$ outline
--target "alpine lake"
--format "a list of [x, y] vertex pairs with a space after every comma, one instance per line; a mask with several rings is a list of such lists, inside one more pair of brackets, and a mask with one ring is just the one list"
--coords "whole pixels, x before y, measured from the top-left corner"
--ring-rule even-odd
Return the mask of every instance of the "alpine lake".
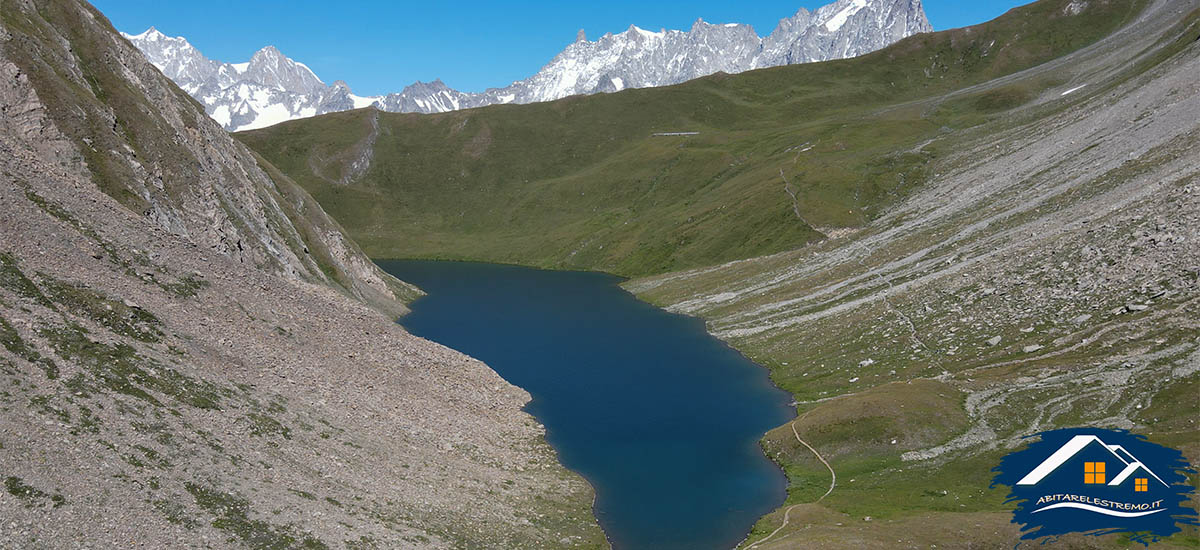
[[425, 290], [429, 294], [411, 304], [411, 312], [397, 321], [408, 331], [482, 360], [507, 380], [532, 394], [526, 410], [545, 426], [547, 441], [556, 449], [563, 464], [589, 481], [596, 491], [595, 514], [615, 549], [730, 549], [742, 541], [758, 518], [784, 503], [787, 481], [782, 471], [765, 457], [757, 442], [766, 431], [795, 417], [790, 396], [770, 383], [767, 371], [706, 332], [704, 321], [664, 311], [641, 301], [618, 286], [622, 279], [602, 273], [551, 271], [483, 263], [405, 260], [377, 262], [388, 272]]

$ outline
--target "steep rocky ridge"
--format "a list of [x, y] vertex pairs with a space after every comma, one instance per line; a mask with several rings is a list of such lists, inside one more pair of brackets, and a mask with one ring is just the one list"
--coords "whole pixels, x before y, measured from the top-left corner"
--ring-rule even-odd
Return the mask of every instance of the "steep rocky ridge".
[[246, 264], [296, 278], [340, 285], [353, 295], [397, 312], [403, 307], [395, 303], [415, 296], [415, 290], [387, 275], [368, 262], [331, 219], [286, 177], [269, 178], [252, 154], [205, 117], [196, 117], [195, 103], [161, 75], [118, 37], [99, 32], [94, 19], [77, 19], [60, 34], [14, 11], [6, 21], [16, 34], [10, 41], [9, 57], [32, 82], [52, 119], [80, 153], [62, 161], [88, 168], [102, 189], [131, 209], [142, 212], [170, 232], [187, 238], [201, 247], [238, 259]]
[[540, 426], [520, 410], [529, 397], [477, 361], [407, 334], [378, 310], [396, 313], [417, 290], [381, 273], [306, 193], [225, 133], [187, 95], [164, 78], [91, 7], [67, 0], [42, 2], [0, 1], [0, 321], [0, 461], [5, 491], [0, 494], [0, 547], [122, 547], [374, 548], [607, 546], [590, 512], [591, 489], [557, 464]]
[[85, 163], [103, 190], [133, 210], [143, 212], [169, 231], [193, 240], [197, 245], [236, 258], [247, 264], [301, 279], [336, 283], [356, 296], [397, 311], [396, 302], [415, 295], [414, 290], [383, 273], [359, 254], [354, 244], [343, 238], [339, 227], [286, 178], [270, 179], [251, 154], [204, 117], [195, 117], [195, 104], [117, 37], [96, 32], [93, 21], [85, 19], [53, 39], [81, 44], [75, 51], [53, 46], [37, 33], [54, 31], [22, 19], [21, 12], [13, 12], [7, 22], [18, 33], [26, 23], [30, 34], [18, 34], [10, 42], [9, 56], [33, 82], [51, 117], [81, 153], [68, 162]]

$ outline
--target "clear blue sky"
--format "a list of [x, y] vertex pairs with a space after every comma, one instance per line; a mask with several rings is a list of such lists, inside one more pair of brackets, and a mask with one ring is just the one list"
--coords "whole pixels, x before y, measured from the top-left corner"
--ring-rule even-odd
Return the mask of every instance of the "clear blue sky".
[[[461, 0], [453, 2], [286, 0], [91, 0], [120, 30], [134, 35], [153, 25], [169, 36], [184, 36], [208, 57], [228, 62], [243, 62], [265, 45], [275, 45], [286, 55], [309, 66], [327, 83], [340, 79], [348, 82], [355, 94], [374, 95], [397, 91], [416, 80], [429, 81], [439, 77], [453, 88], [465, 91], [481, 91], [530, 76], [574, 39], [581, 27], [592, 41], [607, 32], [621, 32], [631, 24], [650, 30], [688, 29], [698, 16], [712, 23], [751, 23], [760, 36], [771, 33], [779, 19], [793, 15], [800, 7], [813, 9], [834, 0], [757, 0], [738, 2], [727, 0], [608, 0], [596, 2], [500, 1]], [[935, 29], [942, 30], [983, 22], [1029, 0], [925, 0], [925, 9]]]

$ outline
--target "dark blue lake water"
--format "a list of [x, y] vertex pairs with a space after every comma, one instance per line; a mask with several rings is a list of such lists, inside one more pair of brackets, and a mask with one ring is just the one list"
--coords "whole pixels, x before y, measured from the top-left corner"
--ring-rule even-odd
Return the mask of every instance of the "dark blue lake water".
[[756, 443], [765, 431], [793, 418], [789, 395], [771, 385], [765, 370], [708, 334], [701, 320], [668, 313], [640, 301], [619, 287], [620, 278], [598, 273], [546, 271], [490, 264], [424, 261], [379, 261], [381, 268], [429, 292], [411, 306], [413, 311], [399, 322], [411, 332], [485, 361], [503, 377], [533, 395], [527, 410], [546, 426], [548, 442], [557, 450], [564, 465], [585, 477], [597, 490], [596, 516], [616, 549], [729, 549], [741, 541], [756, 520], [784, 502], [787, 479], [763, 454]]

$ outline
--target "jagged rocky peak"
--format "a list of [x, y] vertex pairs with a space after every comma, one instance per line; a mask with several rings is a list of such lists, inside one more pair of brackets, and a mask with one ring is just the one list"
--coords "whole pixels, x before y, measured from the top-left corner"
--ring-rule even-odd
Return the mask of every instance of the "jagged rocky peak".
[[756, 68], [853, 57], [883, 48], [908, 36], [933, 30], [925, 14], [921, 0], [839, 0], [810, 12], [802, 8], [792, 17], [782, 20], [776, 30], [763, 40], [763, 51], [756, 63]]
[[289, 58], [275, 46], [267, 46], [255, 53], [248, 62], [226, 63], [206, 58], [182, 37], [171, 38], [152, 28], [138, 35], [124, 34], [157, 68], [205, 106], [205, 112], [228, 130], [245, 130], [263, 127], [287, 120], [331, 112], [364, 107], [372, 104], [379, 98], [364, 98], [353, 95], [347, 87], [328, 86], [306, 65]]
[[802, 7], [791, 17], [781, 19], [771, 34], [771, 36], [784, 36], [794, 32], [798, 29], [802, 29], [808, 27], [813, 17], [813, 13]]
[[625, 31], [617, 36], [631, 40], [636, 42], [640, 42], [645, 39], [660, 37], [661, 35], [640, 28], [635, 25], [631, 24]]
[[221, 65], [206, 58], [183, 37], [170, 37], [159, 31], [153, 26], [138, 35], [122, 35], [128, 40], [136, 45], [153, 65], [190, 93], [194, 93], [208, 82], [221, 80], [219, 73]]
[[689, 30], [648, 30], [632, 25], [618, 34], [609, 32], [592, 42], [580, 28], [574, 40], [532, 77], [475, 94], [453, 90], [440, 81], [415, 83], [398, 92], [376, 97], [359, 97], [335, 86], [326, 86], [307, 66], [288, 58], [272, 46], [262, 49], [248, 63], [230, 64], [208, 60], [182, 38], [169, 38], [152, 28], [139, 35], [126, 35], [156, 66], [204, 104], [208, 113], [230, 130], [253, 129], [290, 119], [371, 105], [387, 111], [433, 113], [494, 104], [548, 101], [572, 95], [613, 92], [625, 89], [669, 85], [720, 72], [733, 74], [753, 69], [850, 57], [872, 52], [913, 34], [932, 31], [920, 0], [840, 0], [813, 11], [801, 8], [792, 16], [782, 19], [770, 35], [761, 38], [752, 26], [738, 23], [709, 23], [698, 17]]
[[124, 35], [128, 38], [142, 40], [155, 41], [168, 38], [158, 30], [156, 27], [152, 25], [148, 29], [137, 35]]
[[274, 46], [267, 46], [255, 53], [250, 60], [245, 74], [246, 80], [266, 85], [280, 90], [305, 94], [318, 93], [326, 88], [325, 84], [305, 65], [294, 61], [286, 57]]
[[420, 112], [424, 113], [443, 112], [478, 106], [482, 105], [475, 96], [457, 91], [452, 89], [439, 79], [429, 82], [416, 82], [408, 86], [399, 93], [388, 94], [375, 102], [376, 107], [386, 111], [397, 112]]

